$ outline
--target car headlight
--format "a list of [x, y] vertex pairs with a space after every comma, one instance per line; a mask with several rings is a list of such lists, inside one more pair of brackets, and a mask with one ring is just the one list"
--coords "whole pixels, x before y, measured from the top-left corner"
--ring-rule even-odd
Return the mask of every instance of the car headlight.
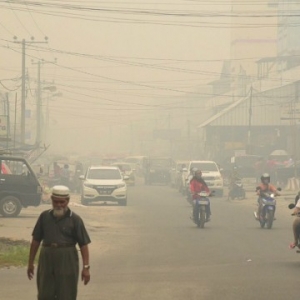
[[126, 186], [126, 184], [125, 183], [117, 185], [117, 188], [122, 188]]
[[93, 188], [93, 185], [88, 183], [84, 183], [85, 188], [86, 187]]

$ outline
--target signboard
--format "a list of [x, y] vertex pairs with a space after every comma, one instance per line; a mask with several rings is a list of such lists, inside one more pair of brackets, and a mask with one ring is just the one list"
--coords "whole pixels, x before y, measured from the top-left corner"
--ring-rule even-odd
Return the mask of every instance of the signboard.
[[283, 104], [280, 106], [281, 114], [281, 120], [287, 121], [292, 120], [300, 120], [300, 103], [298, 102], [292, 102], [294, 103], [289, 103]]
[[8, 133], [8, 117], [6, 116], [0, 116], [0, 137], [7, 137]]

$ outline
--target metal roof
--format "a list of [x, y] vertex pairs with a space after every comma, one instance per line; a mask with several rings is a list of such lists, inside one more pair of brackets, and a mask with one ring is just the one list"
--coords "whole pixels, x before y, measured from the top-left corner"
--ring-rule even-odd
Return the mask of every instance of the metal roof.
[[221, 117], [225, 114], [230, 111], [235, 107], [245, 100], [244, 98], [241, 99], [233, 103], [227, 107], [223, 110], [216, 114], [211, 117], [198, 126], [198, 128], [202, 128], [207, 126], [208, 125], [209, 125], [214, 121]]
[[261, 93], [252, 94], [252, 101], [250, 100], [250, 96], [235, 101], [223, 110], [209, 118], [197, 127], [202, 128], [208, 126], [248, 126], [250, 117], [250, 105], [252, 110], [251, 119], [251, 126], [287, 126], [289, 123], [281, 119], [282, 115], [282, 105], [286, 105], [295, 100], [295, 85], [291, 84], [283, 87], [269, 90]]

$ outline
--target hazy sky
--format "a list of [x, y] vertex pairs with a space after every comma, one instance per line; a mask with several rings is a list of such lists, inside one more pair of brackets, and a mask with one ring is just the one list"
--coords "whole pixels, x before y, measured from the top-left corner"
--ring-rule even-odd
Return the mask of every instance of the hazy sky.
[[[42, 80], [49, 82], [55, 81], [56, 89], [64, 95], [50, 102], [51, 146], [66, 149], [76, 149], [80, 136], [79, 150], [83, 150], [86, 143], [93, 150], [103, 148], [103, 142], [114, 132], [116, 137], [127, 139], [130, 124], [137, 128], [151, 123], [156, 115], [165, 116], [185, 97], [185, 92], [190, 93], [197, 90], [197, 87], [215, 79], [219, 76], [222, 59], [229, 58], [229, 43], [230, 39], [229, 18], [209, 18], [205, 16], [230, 10], [229, 1], [183, 1], [178, 0], [158, 1], [125, 0], [121, 1], [53, 1], [32, 1], [26, 5], [14, 4], [18, 1], [0, 1], [0, 58], [0, 80], [6, 87], [13, 89], [20, 85], [20, 81], [1, 81], [20, 77], [21, 71], [21, 46], [13, 43], [13, 36], [17, 36], [19, 41], [24, 37], [28, 42], [33, 35], [36, 41], [43, 41], [46, 35], [49, 39], [48, 44], [39, 43], [27, 45], [26, 65], [29, 76], [31, 93], [28, 91], [28, 105], [36, 103], [32, 95], [36, 87], [37, 67], [31, 63], [31, 59], [43, 59], [51, 63], [57, 57], [57, 64], [48, 63], [43, 65], [41, 72]], [[17, 94], [20, 98], [21, 92], [20, 88]], [[1, 87], [2, 92], [7, 91]], [[43, 99], [47, 96], [44, 92]]]

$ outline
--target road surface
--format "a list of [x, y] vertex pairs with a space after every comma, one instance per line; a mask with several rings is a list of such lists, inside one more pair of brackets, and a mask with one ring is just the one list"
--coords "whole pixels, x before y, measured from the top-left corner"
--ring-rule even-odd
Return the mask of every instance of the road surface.
[[[248, 195], [248, 200], [238, 201], [228, 201], [224, 198], [212, 198], [212, 221], [203, 229], [198, 229], [189, 219], [191, 208], [185, 200], [176, 190], [166, 186], [144, 186], [142, 183], [130, 188], [127, 207], [109, 206], [98, 206], [82, 207], [78, 205], [71, 205], [72, 209], [81, 215], [86, 224], [92, 239], [91, 250], [91, 271], [92, 281], [85, 287], [80, 281], [78, 299], [123, 300], [162, 300], [227, 299], [248, 300], [257, 299], [293, 299], [299, 296], [300, 255], [288, 249], [288, 245], [292, 240], [291, 224], [293, 220], [286, 206], [289, 202], [284, 199], [278, 199], [277, 216], [273, 230], [260, 229], [251, 212], [256, 208], [254, 195]], [[1, 282], [0, 280], [1, 299], [17, 299], [28, 300], [36, 299], [35, 281], [30, 281], [25, 277], [26, 268], [0, 269]], [[44, 206], [22, 210], [20, 218], [10, 219], [0, 218], [0, 230], [2, 235], [29, 239], [31, 231], [39, 212], [50, 206]]]

